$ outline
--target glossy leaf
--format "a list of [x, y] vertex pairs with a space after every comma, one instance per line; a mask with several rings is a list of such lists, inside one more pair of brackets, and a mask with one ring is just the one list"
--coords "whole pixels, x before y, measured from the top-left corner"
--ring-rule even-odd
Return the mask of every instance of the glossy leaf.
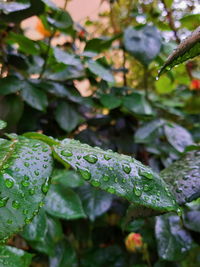
[[96, 217], [97, 217], [105, 213], [111, 206], [113, 197], [111, 196], [113, 195], [101, 191], [88, 185], [87, 185], [83, 187], [82, 187], [78, 190], [79, 194], [80, 195], [84, 210], [86, 214], [90, 219], [90, 220], [94, 221]]
[[0, 186], [1, 190], [0, 199], [0, 239], [6, 238], [18, 231], [26, 224], [30, 222], [37, 213], [40, 206], [42, 205], [45, 194], [43, 188], [47, 183], [52, 170], [52, 160], [50, 147], [44, 143], [40, 141], [28, 139], [24, 137], [19, 137], [21, 138], [10, 141], [2, 139], [0, 146], [1, 146], [0, 161]]
[[17, 92], [18, 91], [22, 89], [22, 85], [20, 80], [17, 77], [13, 76], [7, 76], [7, 77], [0, 79], [0, 95], [6, 95]]
[[81, 64], [80, 58], [79, 60], [74, 54], [72, 54], [68, 53], [60, 49], [55, 47], [54, 50], [54, 54], [57, 61], [58, 62], [63, 63], [67, 65], [76, 66]]
[[52, 182], [53, 184], [57, 184], [57, 183], [61, 184], [66, 187], [68, 187], [75, 188], [84, 185], [84, 181], [83, 180], [78, 173], [72, 170], [62, 169], [55, 169], [54, 167], [54, 170], [52, 174]]
[[26, 9], [30, 7], [30, 4], [28, 3], [11, 2], [2, 2], [4, 3], [0, 3], [0, 10], [4, 12], [2, 13], [8, 14], [12, 12], [20, 11]]
[[166, 185], [158, 175], [152, 171], [149, 167], [145, 166], [138, 161], [128, 156], [118, 154], [111, 151], [104, 151], [99, 148], [93, 148], [86, 144], [82, 144], [78, 141], [68, 139], [64, 139], [60, 145], [54, 146], [54, 149], [56, 153], [61, 159], [69, 164], [82, 175], [83, 178], [95, 187], [99, 188], [122, 197], [132, 202], [161, 211], [177, 210], [177, 206], [173, 196], [167, 189]]
[[159, 53], [161, 48], [161, 36], [157, 29], [155, 27], [151, 26], [144, 26], [143, 28], [137, 29], [134, 28], [130, 26], [125, 30], [124, 35], [124, 45], [126, 50], [144, 65], [147, 66], [152, 62]]
[[104, 94], [106, 95], [102, 95], [100, 99], [100, 101], [104, 107], [111, 109], [113, 109], [119, 107], [121, 105], [122, 101], [120, 98], [112, 94]]
[[186, 253], [187, 252], [192, 248], [194, 244], [191, 236], [189, 232], [182, 228], [179, 216], [167, 214], [166, 215], [158, 216], [156, 219], [155, 231], [157, 242], [157, 247], [159, 256], [163, 259], [170, 261], [176, 261], [180, 260], [184, 258]]
[[176, 196], [177, 201], [179, 204], [183, 204], [187, 202], [189, 202], [199, 197], [200, 197], [200, 182], [199, 178], [200, 174], [200, 152], [198, 151], [193, 151], [187, 153], [183, 156], [177, 161], [172, 164], [167, 168], [163, 170], [160, 174], [161, 176], [169, 186], [170, 188]]
[[115, 81], [113, 76], [110, 71], [111, 70], [109, 70], [102, 66], [99, 62], [91, 60], [90, 59], [87, 63], [88, 67], [89, 70], [94, 74], [98, 76], [104, 80], [111, 83], [115, 83], [113, 82]]
[[193, 144], [194, 143], [193, 140], [192, 136], [186, 129], [181, 126], [174, 123], [168, 123], [164, 125], [164, 131], [168, 141], [177, 151], [182, 152], [184, 151], [186, 147]]
[[0, 246], [0, 266], [5, 267], [28, 267], [30, 266], [33, 255], [22, 250], [14, 247], [8, 246]]
[[22, 93], [21, 92], [23, 100], [29, 105], [35, 109], [39, 110], [40, 111], [44, 111], [46, 108], [48, 104], [47, 97], [45, 93], [36, 87], [32, 84], [24, 81]]
[[55, 112], [55, 118], [60, 127], [64, 130], [68, 132], [70, 132], [76, 128], [83, 120], [79, 113], [76, 110], [72, 105], [66, 102], [62, 101], [63, 102], [60, 102]]
[[55, 256], [51, 257], [50, 256], [49, 262], [50, 260], [49, 267], [77, 267], [78, 263], [76, 253], [75, 251], [67, 241], [63, 241], [63, 242], [58, 243], [56, 247], [55, 248]]
[[161, 69], [159, 73], [160, 76], [162, 74], [169, 70], [175, 66], [195, 57], [199, 55], [200, 55], [200, 27], [198, 27], [194, 32], [181, 42], [179, 46], [177, 48], [168, 58], [166, 62]]
[[84, 218], [85, 214], [83, 210], [82, 204], [79, 197], [72, 189], [63, 187], [64, 186], [58, 185], [52, 185], [46, 198], [45, 203], [45, 210], [50, 214], [53, 216], [60, 218], [67, 219], [67, 220], [72, 219]]

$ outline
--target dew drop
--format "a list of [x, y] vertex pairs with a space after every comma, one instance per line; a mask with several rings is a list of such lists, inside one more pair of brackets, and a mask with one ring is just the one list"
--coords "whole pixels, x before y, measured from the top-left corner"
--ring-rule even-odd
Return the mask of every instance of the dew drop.
[[27, 167], [31, 166], [30, 165], [28, 162], [24, 162], [24, 166]]
[[150, 189], [149, 185], [145, 184], [144, 187], [144, 192], [146, 192], [150, 190]]
[[39, 171], [35, 170], [34, 173], [36, 176], [39, 176]]
[[5, 182], [5, 186], [10, 189], [11, 188], [13, 187], [14, 183], [14, 181], [10, 179], [6, 179]]
[[102, 179], [103, 177], [103, 181], [108, 182], [110, 178], [108, 175], [103, 175]]
[[124, 177], [122, 180], [123, 183], [126, 183], [126, 179]]
[[30, 182], [26, 181], [28, 180], [24, 180], [21, 182], [22, 186], [27, 187], [30, 185]]
[[30, 195], [34, 195], [35, 193], [35, 189], [30, 189], [29, 192]]
[[90, 183], [95, 187], [99, 187], [101, 184], [98, 180], [94, 180]]
[[82, 176], [85, 180], [90, 180], [91, 176], [91, 175], [90, 171], [86, 168], [82, 168], [84, 167], [80, 168], [78, 165], [77, 169], [78, 167], [78, 170]]
[[48, 166], [49, 165], [43, 164], [43, 168], [45, 168], [45, 170]]
[[27, 215], [28, 213], [28, 209], [24, 209], [23, 212], [24, 215]]
[[107, 192], [108, 192], [112, 194], [114, 194], [116, 192], [115, 188], [111, 187], [109, 187], [107, 188]]
[[108, 155], [106, 153], [104, 156], [104, 159], [108, 161], [109, 160], [112, 158]]
[[61, 153], [62, 156], [69, 157], [73, 156], [72, 152], [66, 150], [62, 150]]
[[140, 187], [136, 185], [136, 187], [135, 185], [133, 190], [136, 196], [140, 197], [142, 195], [142, 191]]
[[42, 200], [39, 204], [39, 206], [40, 208], [44, 206], [44, 202]]
[[2, 197], [4, 198], [0, 198], [0, 207], [5, 207], [9, 198], [10, 197]]
[[25, 218], [24, 222], [26, 223], [24, 224], [28, 224], [32, 221], [31, 218]]
[[41, 150], [44, 152], [48, 152], [49, 149], [46, 147], [45, 147]]
[[176, 191], [177, 193], [181, 193], [183, 191], [182, 188], [177, 188]]
[[117, 176], [114, 180], [115, 183], [118, 183], [118, 179]]
[[11, 225], [13, 222], [13, 220], [9, 219], [6, 221], [8, 225], [9, 223]]
[[12, 207], [15, 209], [19, 209], [20, 207], [20, 203], [17, 201], [15, 199], [12, 203]]
[[153, 179], [153, 174], [149, 172], [144, 171], [140, 169], [139, 170], [139, 174], [144, 177], [148, 179]]
[[92, 164], [95, 164], [98, 160], [97, 156], [95, 155], [94, 155], [90, 154], [92, 155], [87, 155], [83, 157], [86, 161]]
[[127, 164], [123, 164], [122, 167], [123, 167], [123, 171], [128, 174], [131, 172], [131, 167]]
[[46, 194], [48, 192], [49, 188], [49, 179], [47, 179], [42, 186], [42, 188], [41, 188], [43, 193]]

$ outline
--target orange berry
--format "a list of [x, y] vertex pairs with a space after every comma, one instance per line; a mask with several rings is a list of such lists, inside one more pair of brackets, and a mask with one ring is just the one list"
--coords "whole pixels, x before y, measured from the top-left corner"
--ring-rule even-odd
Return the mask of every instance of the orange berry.
[[192, 80], [190, 84], [190, 90], [200, 90], [200, 80], [194, 79], [196, 80]]
[[126, 237], [125, 242], [125, 244], [128, 251], [132, 252], [136, 252], [136, 250], [142, 248], [143, 244], [142, 237], [139, 233], [131, 233]]

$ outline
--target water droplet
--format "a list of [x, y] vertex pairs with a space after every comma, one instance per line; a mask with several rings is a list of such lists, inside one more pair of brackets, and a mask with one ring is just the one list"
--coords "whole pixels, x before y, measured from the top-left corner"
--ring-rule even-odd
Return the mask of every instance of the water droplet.
[[25, 187], [28, 187], [30, 184], [31, 183], [26, 180], [24, 180], [20, 183]]
[[14, 181], [10, 179], [6, 179], [5, 182], [5, 186], [10, 189], [11, 188], [13, 187], [14, 183]]
[[49, 179], [46, 179], [46, 180], [42, 186], [42, 188], [41, 188], [43, 193], [46, 194], [48, 192], [49, 188]]
[[104, 155], [104, 159], [108, 161], [108, 160], [112, 159], [110, 158], [112, 157], [106, 154]]
[[27, 167], [31, 166], [30, 165], [28, 162], [24, 162], [24, 166]]
[[34, 171], [34, 174], [37, 176], [39, 176], [39, 171], [35, 170], [37, 171]]
[[49, 165], [43, 164], [43, 168], [45, 168], [45, 170], [48, 166]]
[[86, 168], [82, 168], [84, 167], [80, 168], [78, 165], [77, 169], [78, 167], [78, 170], [82, 176], [85, 180], [90, 180], [91, 176], [91, 175], [90, 171]]
[[177, 211], [178, 216], [182, 216], [183, 212], [184, 211], [180, 208], [178, 208]]
[[98, 180], [94, 180], [90, 183], [95, 187], [99, 187], [101, 184]]
[[118, 179], [117, 176], [114, 180], [115, 183], [118, 183]]
[[156, 78], [156, 81], [160, 80], [159, 79], [158, 75]]
[[133, 190], [136, 196], [140, 197], [142, 195], [142, 191], [140, 187], [137, 185], [135, 185]]
[[48, 152], [49, 149], [46, 147], [45, 147], [41, 150], [44, 152]]
[[177, 188], [176, 191], [177, 193], [181, 193], [183, 191], [182, 188]]
[[86, 161], [92, 164], [95, 164], [96, 163], [98, 159], [96, 155], [94, 155], [90, 154], [92, 155], [87, 155], [83, 157]]
[[128, 174], [131, 172], [131, 167], [127, 164], [123, 164], [122, 167], [123, 167], [123, 171]]
[[15, 199], [12, 203], [12, 207], [15, 209], [19, 209], [20, 207], [20, 203], [17, 201]]
[[108, 168], [110, 169], [108, 170], [113, 171], [113, 168], [111, 167]]
[[24, 180], [28, 181], [30, 179], [29, 176], [25, 175], [24, 178]]
[[150, 189], [149, 185], [145, 184], [144, 187], [144, 192], [146, 192], [150, 190]]
[[35, 148], [40, 147], [41, 144], [37, 143], [32, 146]]
[[153, 179], [154, 176], [153, 175], [151, 172], [147, 172], [143, 170], [139, 169], [139, 174], [144, 177], [148, 179]]
[[4, 198], [0, 198], [0, 207], [5, 207], [9, 198], [10, 197], [2, 197]]
[[110, 177], [107, 175], [103, 175], [102, 179], [103, 177], [103, 181], [107, 182], [108, 180], [109, 182]]
[[67, 157], [69, 157], [73, 156], [72, 152], [66, 150], [62, 150], [64, 151], [61, 151], [61, 155]]
[[107, 192], [108, 192], [112, 194], [114, 194], [116, 192], [115, 188], [111, 187], [109, 187], [107, 188]]
[[31, 218], [25, 218], [24, 222], [26, 223], [24, 224], [28, 224], [32, 221]]
[[35, 189], [29, 189], [29, 193], [30, 195], [34, 195], [35, 193]]
[[124, 177], [122, 180], [123, 183], [126, 183], [126, 179]]

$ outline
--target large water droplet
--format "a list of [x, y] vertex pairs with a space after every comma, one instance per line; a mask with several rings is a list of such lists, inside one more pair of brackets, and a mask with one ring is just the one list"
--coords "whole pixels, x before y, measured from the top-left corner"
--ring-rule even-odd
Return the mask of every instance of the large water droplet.
[[61, 153], [62, 156], [69, 157], [73, 156], [72, 152], [66, 150], [62, 150]]
[[25, 187], [28, 187], [30, 184], [31, 183], [26, 180], [24, 180], [20, 183]]
[[35, 193], [35, 189], [31, 188], [33, 189], [29, 189], [29, 193], [30, 195], [34, 195]]
[[90, 183], [95, 187], [99, 187], [101, 184], [98, 180], [94, 180]]
[[49, 188], [49, 179], [46, 179], [46, 180], [42, 186], [42, 188], [41, 188], [43, 193], [46, 194], [48, 192]]
[[10, 189], [11, 188], [13, 187], [14, 183], [14, 181], [10, 179], [6, 179], [5, 182], [5, 186]]
[[142, 191], [140, 187], [137, 185], [135, 185], [133, 190], [136, 196], [140, 197], [142, 195]]
[[35, 170], [34, 173], [36, 176], [39, 176], [39, 171]]
[[20, 203], [17, 201], [15, 199], [12, 203], [12, 207], [15, 209], [19, 209], [20, 207]]
[[48, 148], [46, 147], [45, 147], [41, 150], [44, 152], [48, 152]]
[[7, 202], [9, 198], [10, 197], [2, 197], [4, 198], [0, 198], [0, 207], [5, 207]]
[[98, 159], [96, 155], [94, 155], [90, 154], [92, 155], [87, 155], [83, 157], [86, 161], [92, 164], [95, 164], [96, 163]]
[[84, 167], [80, 168], [79, 166], [77, 166], [78, 170], [82, 176], [85, 180], [90, 180], [91, 176], [91, 175], [90, 171], [86, 168], [82, 168]]
[[108, 175], [103, 175], [102, 179], [103, 177], [103, 181], [108, 182], [110, 178]]
[[139, 174], [144, 177], [148, 179], [153, 179], [154, 176], [153, 175], [151, 172], [147, 172], [143, 170], [139, 169]]
[[27, 215], [28, 213], [28, 209], [24, 209], [23, 212], [24, 215]]
[[104, 155], [104, 159], [108, 161], [108, 160], [112, 159], [110, 158], [112, 157], [106, 154]]
[[6, 221], [8, 225], [9, 223], [11, 225], [13, 222], [13, 220], [9, 219]]
[[123, 171], [128, 174], [131, 172], [131, 167], [127, 164], [123, 164], [122, 167], [123, 167]]

